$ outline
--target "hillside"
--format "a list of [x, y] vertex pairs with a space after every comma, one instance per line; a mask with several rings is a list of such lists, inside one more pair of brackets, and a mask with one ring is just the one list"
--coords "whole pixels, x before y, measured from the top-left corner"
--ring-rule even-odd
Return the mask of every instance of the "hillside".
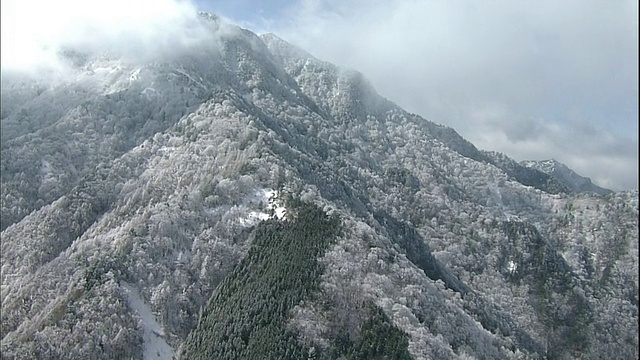
[[2, 80], [2, 270], [2, 357], [9, 359], [170, 359], [244, 358], [303, 359], [567, 359], [635, 358], [638, 349], [638, 191], [598, 195], [570, 192], [546, 173], [525, 167], [505, 156], [479, 150], [452, 130], [409, 113], [379, 95], [361, 74], [320, 60], [271, 34], [259, 36], [205, 13], [198, 19], [211, 38], [153, 62], [75, 48], [62, 54], [74, 75], [54, 82], [14, 76]]

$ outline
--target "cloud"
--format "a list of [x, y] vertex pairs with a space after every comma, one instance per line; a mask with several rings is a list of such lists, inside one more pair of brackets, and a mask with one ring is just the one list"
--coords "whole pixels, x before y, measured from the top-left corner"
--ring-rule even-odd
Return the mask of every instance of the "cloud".
[[556, 158], [601, 185], [619, 189], [637, 188], [638, 74], [638, 3], [632, 0], [611, 2], [605, 1], [493, 1], [487, 2], [434, 0], [346, 1], [308, 0], [299, 2], [289, 8], [289, 16], [273, 26], [273, 31], [322, 59], [363, 72], [381, 94], [407, 109], [432, 121], [450, 126], [482, 149], [502, 151], [518, 160]]
[[[363, 72], [381, 94], [405, 108], [430, 120], [450, 126], [482, 149], [502, 151], [518, 160], [556, 158], [601, 185], [617, 189], [638, 188], [638, 2], [631, 0], [616, 1], [576, 0], [561, 1], [543, 0], [532, 2], [501, 0], [488, 2], [431, 0], [302, 0], [281, 11], [285, 2], [279, 2], [273, 19], [261, 18], [268, 12], [261, 11], [259, 28], [274, 32], [325, 60]], [[107, 2], [70, 0], [2, 0], [1, 5], [1, 70], [61, 67], [57, 54], [61, 49], [77, 47], [102, 51], [107, 50], [140, 57], [168, 56], [185, 47], [210, 39], [196, 18], [196, 6], [190, 0], [114, 0]]]
[[100, 1], [64, 0], [54, 1], [31, 0], [2, 0], [2, 27], [1, 52], [3, 70], [28, 70], [40, 67], [59, 67], [58, 54], [62, 49], [79, 47], [86, 51], [109, 51], [134, 55], [156, 55], [159, 51], [168, 53], [177, 46], [186, 46], [202, 38], [205, 32], [196, 20], [197, 12], [194, 5], [187, 1], [163, 0], [122, 0]]
[[502, 110], [493, 109], [476, 113], [471, 115], [468, 130], [474, 133], [474, 144], [480, 148], [495, 150], [507, 154], [518, 161], [530, 159], [555, 159], [567, 165], [578, 173], [591, 178], [593, 182], [600, 186], [615, 190], [633, 189], [638, 188], [638, 140], [617, 134], [606, 128], [580, 121], [565, 123], [550, 122], [544, 119], [518, 119], [518, 115]]

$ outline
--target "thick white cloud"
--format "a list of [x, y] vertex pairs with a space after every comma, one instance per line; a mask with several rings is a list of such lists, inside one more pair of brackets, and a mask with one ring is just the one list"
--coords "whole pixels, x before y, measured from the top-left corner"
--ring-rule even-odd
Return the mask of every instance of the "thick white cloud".
[[1, 53], [3, 70], [12, 69], [31, 69], [35, 67], [56, 65], [57, 53], [64, 48], [80, 46], [84, 49], [96, 49], [123, 52], [130, 54], [143, 55], [155, 54], [159, 51], [169, 51], [177, 45], [185, 45], [197, 38], [203, 33], [195, 21], [197, 14], [195, 6], [187, 1], [163, 0], [113, 0], [109, 1], [73, 0], [48, 1], [44, 0], [3, 0], [1, 4], [2, 8], [1, 31]]
[[281, 20], [272, 30], [323, 59], [359, 70], [368, 77], [380, 93], [407, 109], [433, 121], [454, 127], [458, 132], [481, 148], [503, 152], [518, 160], [556, 158], [597, 183], [618, 190], [638, 187], [638, 3], [632, 0], [622, 1], [489, 1], [402, 0], [382, 1], [347, 0], [336, 1], [308, 0], [291, 7], [288, 19]]

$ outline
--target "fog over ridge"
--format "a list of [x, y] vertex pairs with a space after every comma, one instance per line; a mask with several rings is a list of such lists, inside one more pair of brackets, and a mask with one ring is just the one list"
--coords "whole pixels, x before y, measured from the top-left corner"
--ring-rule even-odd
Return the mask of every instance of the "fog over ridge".
[[[517, 160], [555, 158], [602, 186], [617, 190], [638, 189], [638, 4], [632, 1], [610, 3], [597, 0], [564, 2], [540, 1], [536, 5], [503, 1], [482, 5], [469, 2], [398, 0], [383, 2], [306, 0], [272, 5], [280, 10], [279, 17], [264, 18], [262, 23], [243, 21], [230, 16], [231, 20], [257, 32], [271, 31], [322, 59], [363, 72], [380, 94], [431, 121], [450, 126], [481, 149], [500, 151]], [[59, 74], [67, 66], [59, 61], [59, 51], [70, 48], [117, 52], [146, 60], [171, 55], [175, 50], [211, 41], [210, 34], [197, 19], [199, 10], [215, 12], [215, 3], [203, 1], [149, 0], [98, 2], [92, 3], [70, 0], [53, 3], [36, 0], [2, 1], [2, 71], [45, 69]]]

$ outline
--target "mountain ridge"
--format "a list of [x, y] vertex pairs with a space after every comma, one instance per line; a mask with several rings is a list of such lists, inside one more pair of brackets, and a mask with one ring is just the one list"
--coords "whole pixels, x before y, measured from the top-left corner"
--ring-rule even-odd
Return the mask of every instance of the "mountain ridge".
[[[8, 358], [140, 358], [151, 353], [140, 314], [129, 305], [131, 288], [139, 292], [140, 301], [152, 311], [165, 341], [178, 354], [190, 359], [212, 351], [222, 357], [293, 358], [295, 354], [318, 358], [404, 356], [415, 358], [597, 358], [613, 354], [624, 359], [637, 351], [637, 262], [637, 191], [597, 196], [543, 190], [550, 178], [535, 170], [542, 181], [523, 185], [520, 163], [479, 150], [452, 130], [407, 112], [377, 94], [361, 74], [322, 62], [270, 35], [259, 36], [231, 25], [211, 26], [212, 46], [201, 51], [185, 51], [165, 62], [121, 64], [113, 59], [91, 58], [78, 70], [80, 81], [44, 90], [27, 104], [2, 116], [2, 128], [15, 130], [2, 139], [3, 222], [2, 233], [2, 353]], [[315, 236], [324, 218], [339, 218], [341, 232], [327, 244]], [[275, 219], [268, 201], [284, 203], [286, 217]], [[225, 338], [212, 349], [188, 338]], [[25, 87], [3, 82], [3, 106], [11, 92]], [[48, 118], [39, 117], [48, 106], [61, 107]], [[21, 127], [27, 118], [41, 140]], [[297, 242], [290, 229], [305, 233], [308, 241]], [[312, 214], [302, 224], [297, 206]], [[95, 79], [97, 69], [111, 69], [108, 76]], [[384, 347], [380, 337], [393, 339], [394, 349]], [[248, 298], [251, 291], [274, 295]], [[303, 294], [287, 297], [287, 288]], [[298, 270], [278, 270], [282, 264]], [[269, 201], [262, 194], [278, 194]]]
[[581, 176], [564, 164], [561, 163], [554, 159], [537, 161], [525, 160], [520, 162], [520, 164], [528, 168], [536, 169], [552, 176], [567, 187], [567, 188], [577, 192], [592, 192], [601, 195], [607, 195], [613, 192], [612, 191], [593, 184], [590, 178]]

